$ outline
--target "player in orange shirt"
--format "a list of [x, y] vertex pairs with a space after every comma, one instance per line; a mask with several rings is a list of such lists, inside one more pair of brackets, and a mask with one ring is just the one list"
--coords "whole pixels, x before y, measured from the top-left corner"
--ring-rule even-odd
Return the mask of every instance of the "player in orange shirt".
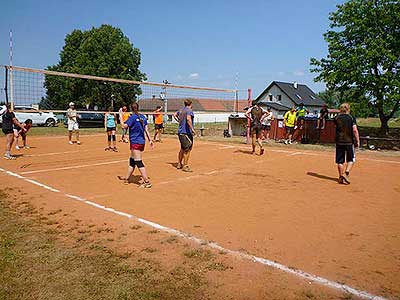
[[128, 119], [130, 117], [131, 113], [129, 112], [128, 111], [126, 106], [123, 106], [120, 110], [119, 114], [121, 127], [122, 129], [122, 134], [120, 142], [123, 142], [128, 143], [128, 137], [126, 137], [128, 131], [129, 130], [124, 128], [124, 124]]
[[155, 127], [155, 132], [153, 140], [156, 142], [162, 142], [161, 138], [161, 134], [163, 127], [163, 115], [161, 112], [162, 109], [161, 106], [157, 106], [153, 116]]

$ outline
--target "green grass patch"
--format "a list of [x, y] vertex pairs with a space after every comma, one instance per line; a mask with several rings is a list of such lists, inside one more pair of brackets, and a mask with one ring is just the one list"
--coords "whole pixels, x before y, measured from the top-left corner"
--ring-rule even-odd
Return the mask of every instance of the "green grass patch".
[[22, 214], [4, 191], [0, 190], [0, 256], [0, 300], [27, 300], [40, 299], [44, 300], [77, 299], [105, 300], [118, 299], [141, 299], [145, 300], [168, 299], [205, 299], [207, 284], [203, 276], [196, 269], [181, 265], [174, 267], [172, 271], [163, 269], [158, 261], [146, 257], [150, 250], [132, 254], [133, 252], [119, 253], [97, 243], [81, 243], [78, 248], [74, 245], [67, 246], [57, 239], [58, 235], [56, 231], [51, 230], [49, 226], [40, 221], [39, 212], [32, 215], [33, 220], [26, 220], [26, 214]]

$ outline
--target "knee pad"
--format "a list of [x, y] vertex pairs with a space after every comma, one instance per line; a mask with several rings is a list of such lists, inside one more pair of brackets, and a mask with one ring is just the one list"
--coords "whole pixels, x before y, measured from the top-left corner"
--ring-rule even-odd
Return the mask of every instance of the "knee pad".
[[116, 135], [112, 135], [112, 141], [114, 141], [115, 143], [116, 139]]
[[111, 137], [112, 136], [108, 135], [108, 141], [111, 141]]
[[130, 158], [129, 161], [129, 165], [134, 168], [135, 166], [135, 160], [132, 158]]
[[143, 160], [137, 160], [139, 161], [135, 161], [136, 166], [139, 168], [143, 168], [144, 166], [144, 165], [142, 161]]

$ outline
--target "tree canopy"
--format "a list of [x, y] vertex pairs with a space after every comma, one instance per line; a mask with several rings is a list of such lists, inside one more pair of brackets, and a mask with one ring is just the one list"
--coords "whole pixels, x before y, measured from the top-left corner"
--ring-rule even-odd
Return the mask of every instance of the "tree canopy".
[[328, 44], [328, 56], [319, 60], [312, 57], [311, 64], [314, 68], [310, 70], [319, 74], [314, 81], [324, 81], [330, 89], [341, 91], [351, 90], [365, 96], [376, 110], [381, 121], [381, 133], [388, 133], [388, 122], [400, 108], [400, 2], [396, 0], [350, 0], [337, 7], [337, 11], [330, 13], [330, 29], [324, 34], [324, 38]]
[[[141, 54], [139, 49], [134, 47], [120, 29], [107, 25], [103, 25], [98, 28], [93, 28], [87, 31], [75, 30], [66, 36], [64, 46], [60, 54], [60, 60], [58, 64], [48, 67], [48, 70], [55, 71], [81, 74], [141, 81], [146, 79], [145, 74], [140, 71]], [[135, 85], [92, 80], [80, 79], [57, 76], [46, 75], [44, 84], [48, 92], [41, 102], [41, 108], [63, 109], [67, 108], [70, 101], [74, 101], [78, 108], [97, 106], [101, 109], [105, 109], [111, 105], [111, 97], [116, 107], [135, 100], [137, 95], [142, 94], [139, 86]]]

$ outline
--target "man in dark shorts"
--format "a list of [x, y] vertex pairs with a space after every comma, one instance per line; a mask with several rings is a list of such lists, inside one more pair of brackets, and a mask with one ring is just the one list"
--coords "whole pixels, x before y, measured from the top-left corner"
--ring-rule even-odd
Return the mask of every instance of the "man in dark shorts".
[[[334, 122], [336, 126], [336, 162], [338, 169], [339, 177], [338, 182], [341, 184], [350, 184], [350, 172], [354, 165], [355, 161], [355, 151], [354, 146], [359, 148], [360, 142], [359, 135], [357, 127], [355, 118], [350, 115], [350, 106], [347, 102], [340, 105], [340, 114], [335, 118]], [[346, 160], [347, 164], [345, 169], [344, 164]]]
[[5, 112], [2, 116], [2, 130], [6, 137], [6, 151], [4, 157], [6, 159], [11, 160], [15, 160], [16, 158], [17, 157], [11, 155], [11, 151], [12, 145], [14, 141], [14, 134], [13, 125], [17, 126], [21, 128], [22, 132], [26, 132], [25, 128], [25, 124], [20, 123], [16, 118], [14, 113], [9, 110], [10, 109], [9, 105], [6, 105], [6, 110]]
[[155, 132], [153, 140], [156, 142], [162, 142], [161, 138], [161, 134], [164, 126], [163, 125], [163, 116], [162, 111], [161, 113], [162, 108], [161, 106], [157, 106], [155, 111], [154, 112], [153, 116], [155, 128]]
[[264, 151], [262, 143], [262, 125], [261, 120], [266, 111], [260, 107], [258, 103], [248, 109], [246, 113], [246, 117], [250, 119], [250, 132], [252, 139], [252, 154], [256, 153], [255, 152], [256, 144], [258, 144], [260, 148], [260, 155], [264, 155]]
[[177, 169], [181, 169], [185, 172], [192, 172], [192, 170], [189, 166], [188, 163], [193, 145], [193, 135], [195, 135], [194, 125], [194, 114], [192, 110], [192, 102], [189, 98], [184, 101], [184, 108], [174, 113], [174, 119], [179, 123], [178, 134], [179, 139], [181, 146], [178, 156], [178, 160]]

